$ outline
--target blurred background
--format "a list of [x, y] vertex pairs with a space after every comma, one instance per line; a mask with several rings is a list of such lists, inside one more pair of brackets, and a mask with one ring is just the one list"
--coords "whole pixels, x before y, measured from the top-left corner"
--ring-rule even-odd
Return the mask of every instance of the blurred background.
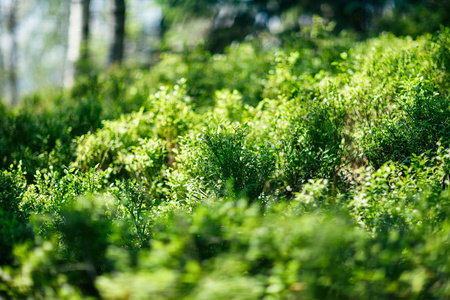
[[116, 65], [129, 67], [149, 69], [159, 61], [162, 53], [189, 51], [199, 48], [212, 54], [224, 52], [229, 45], [263, 34], [268, 34], [277, 38], [302, 38], [297, 34], [303, 26], [309, 26], [315, 14], [331, 25], [334, 34], [350, 33], [359, 39], [375, 36], [384, 31], [388, 31], [398, 35], [409, 35], [413, 37], [424, 33], [437, 31], [441, 25], [450, 26], [450, 0], [330, 0], [326, 1], [308, 0], [69, 0], [0, 0], [0, 98], [2, 102], [14, 105], [19, 102], [20, 96], [50, 87], [71, 87], [79, 74], [99, 73]]

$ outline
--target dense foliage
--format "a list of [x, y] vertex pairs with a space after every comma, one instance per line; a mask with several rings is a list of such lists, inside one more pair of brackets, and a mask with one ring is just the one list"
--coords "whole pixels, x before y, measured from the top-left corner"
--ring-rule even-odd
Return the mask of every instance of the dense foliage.
[[80, 78], [73, 90], [36, 95], [24, 99], [21, 109], [0, 108], [0, 298], [25, 299], [76, 299], [88, 297], [103, 299], [444, 299], [450, 298], [450, 106], [448, 90], [450, 83], [450, 29], [443, 28], [438, 32], [413, 39], [386, 34], [361, 42], [344, 35], [332, 36], [331, 26], [318, 17], [312, 25], [299, 34], [303, 39], [284, 41], [267, 34], [231, 47], [219, 56], [200, 50], [182, 54], [166, 54], [152, 70], [129, 69], [117, 70], [90, 78]]

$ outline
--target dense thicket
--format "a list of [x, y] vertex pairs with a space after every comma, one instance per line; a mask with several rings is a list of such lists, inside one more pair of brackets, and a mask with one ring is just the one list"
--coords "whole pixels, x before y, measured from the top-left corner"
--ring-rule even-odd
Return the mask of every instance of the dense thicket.
[[312, 25], [301, 32], [302, 39], [283, 42], [268, 34], [228, 48], [225, 54], [215, 55], [200, 50], [178, 54], [166, 54], [152, 70], [122, 69], [79, 81], [70, 92], [37, 95], [25, 98], [20, 109], [0, 108], [0, 297], [19, 299], [83, 298], [126, 299], [369, 299], [388, 298], [447, 299], [450, 295], [450, 199], [448, 191], [450, 168], [449, 102], [450, 30], [443, 27], [439, 32], [414, 39], [387, 34], [359, 43], [347, 35], [332, 36], [332, 27], [316, 17]]

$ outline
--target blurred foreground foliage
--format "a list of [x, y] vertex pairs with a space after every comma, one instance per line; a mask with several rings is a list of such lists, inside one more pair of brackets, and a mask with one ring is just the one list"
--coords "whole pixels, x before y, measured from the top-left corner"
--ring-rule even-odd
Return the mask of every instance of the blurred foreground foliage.
[[450, 295], [450, 207], [448, 187], [450, 178], [449, 101], [450, 31], [443, 26], [439, 32], [414, 39], [384, 34], [361, 43], [344, 36], [333, 37], [327, 23], [316, 17], [314, 34], [305, 32], [301, 41], [292, 40], [288, 43], [267, 35], [230, 47], [224, 54], [212, 55], [202, 50], [180, 54], [164, 54], [160, 63], [150, 70], [115, 70], [90, 78], [81, 78], [72, 91], [46, 93], [25, 98], [19, 110], [0, 106], [0, 298], [20, 299], [300, 299], [448, 299]]

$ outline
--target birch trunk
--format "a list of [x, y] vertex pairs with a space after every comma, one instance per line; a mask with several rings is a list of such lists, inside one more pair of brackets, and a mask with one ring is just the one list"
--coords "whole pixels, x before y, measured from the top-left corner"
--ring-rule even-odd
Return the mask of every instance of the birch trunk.
[[82, 59], [88, 59], [89, 29], [90, 14], [89, 9], [90, 0], [71, 0], [70, 9], [67, 54], [67, 62], [64, 79], [64, 85], [67, 89], [73, 86], [75, 78], [77, 75], [77, 63]]
[[[6, 71], [4, 61], [4, 59], [3, 54], [4, 56], [3, 50], [3, 46], [0, 42], [0, 101], [2, 97], [5, 91], [4, 92], [5, 79], [5, 75], [4, 75]], [[0, 37], [4, 36], [3, 35], [3, 25], [4, 27], [2, 20], [0, 20]], [[0, 15], [1, 17], [3, 12], [2, 10], [2, 6], [0, 3]]]
[[10, 8], [8, 16], [8, 22], [7, 26], [10, 39], [9, 67], [8, 78], [10, 90], [11, 101], [11, 105], [14, 106], [18, 103], [19, 99], [19, 94], [17, 80], [17, 63], [18, 59], [17, 30], [17, 0], [10, 0]]
[[125, 0], [113, 0], [113, 18], [112, 24], [113, 32], [110, 47], [108, 59], [108, 65], [110, 66], [114, 64], [121, 65], [124, 57], [124, 51], [125, 29], [125, 19], [126, 9]]

